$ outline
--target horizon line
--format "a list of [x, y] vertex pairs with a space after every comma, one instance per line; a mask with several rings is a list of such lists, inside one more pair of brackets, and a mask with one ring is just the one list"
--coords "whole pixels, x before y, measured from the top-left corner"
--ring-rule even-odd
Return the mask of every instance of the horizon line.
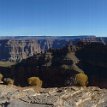
[[90, 35], [0, 35], [0, 37], [81, 37], [79, 36], [83, 37], [86, 36], [89, 37], [87, 36], [94, 37], [107, 37], [107, 36], [103, 36], [93, 35], [88, 34]]

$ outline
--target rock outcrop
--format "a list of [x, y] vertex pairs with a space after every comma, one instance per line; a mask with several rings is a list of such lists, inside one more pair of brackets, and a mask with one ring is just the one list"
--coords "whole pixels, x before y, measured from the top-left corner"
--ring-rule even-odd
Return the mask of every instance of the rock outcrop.
[[37, 93], [38, 92], [35, 92], [33, 88], [28, 88], [24, 89], [22, 88], [20, 89], [14, 86], [6, 86], [0, 85], [0, 107], [107, 107], [107, 89], [102, 89], [95, 87], [73, 87], [75, 86], [71, 87], [53, 88], [46, 88], [41, 89], [41, 91]]

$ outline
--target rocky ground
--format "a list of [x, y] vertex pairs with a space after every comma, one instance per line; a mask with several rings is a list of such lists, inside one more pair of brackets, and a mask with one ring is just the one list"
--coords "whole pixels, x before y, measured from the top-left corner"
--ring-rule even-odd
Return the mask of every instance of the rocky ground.
[[44, 88], [39, 92], [34, 92], [36, 91], [32, 88], [20, 88], [13, 86], [0, 85], [0, 107], [107, 107], [107, 89], [102, 89], [95, 87], [90, 87], [86, 88], [86, 87], [71, 87], [53, 88], [48, 88], [44, 89]]

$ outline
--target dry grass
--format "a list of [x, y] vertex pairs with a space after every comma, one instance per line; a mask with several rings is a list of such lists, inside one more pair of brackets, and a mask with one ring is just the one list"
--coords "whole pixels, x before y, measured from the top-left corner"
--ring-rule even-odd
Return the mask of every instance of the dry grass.
[[77, 85], [82, 86], [87, 86], [88, 82], [88, 76], [85, 74], [81, 72], [81, 73], [76, 74], [76, 78], [75, 76], [77, 84]]
[[14, 80], [10, 78], [7, 78], [5, 81], [6, 85], [14, 85]]
[[39, 77], [31, 77], [29, 78], [28, 79], [28, 84], [32, 86], [41, 87], [42, 87], [42, 80], [39, 79]]

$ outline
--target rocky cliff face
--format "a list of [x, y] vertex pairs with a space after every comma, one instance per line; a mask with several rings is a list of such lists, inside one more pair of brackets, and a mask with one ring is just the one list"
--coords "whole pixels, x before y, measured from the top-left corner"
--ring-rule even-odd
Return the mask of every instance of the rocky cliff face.
[[20, 88], [12, 86], [6, 86], [0, 85], [0, 107], [107, 107], [107, 91], [106, 89], [102, 89], [95, 87], [72, 87], [54, 88], [44, 88], [39, 92], [34, 92], [36, 91], [32, 88]]
[[107, 71], [106, 73], [107, 69], [107, 57], [106, 59], [107, 51], [107, 45], [106, 45], [99, 43], [91, 43], [93, 44], [88, 44], [84, 46], [82, 47], [84, 48], [82, 48], [76, 52], [76, 56], [80, 59], [79, 65], [80, 64], [82, 70], [84, 70], [87, 74], [89, 78], [90, 82], [88, 83], [92, 83], [89, 85], [96, 85], [100, 87], [104, 87], [107, 88]]
[[98, 41], [105, 43], [106, 43], [106, 39], [97, 38], [94, 36], [75, 36], [67, 37], [69, 36], [56, 37], [52, 36], [54, 37], [0, 37], [0, 60], [4, 60], [17, 61], [22, 61], [20, 60], [25, 59], [31, 56], [32, 56], [37, 53], [43, 52], [49, 49], [50, 48], [61, 48], [68, 44], [68, 43], [72, 44], [76, 44], [77, 42], [81, 40], [87, 42], [100, 42]]
[[0, 40], [0, 59], [3, 60], [18, 61], [22, 61], [20, 60], [25, 59], [29, 57], [34, 55], [35, 54], [43, 52], [46, 50], [48, 50], [50, 48], [60, 48], [66, 45], [67, 43], [68, 42], [64, 40], [58, 41], [60, 40], [46, 40], [48, 39], [44, 40], [46, 39], [40, 40], [34, 40], [31, 39], [27, 40]]
[[[74, 76], [81, 71], [83, 71], [88, 75], [89, 79], [89, 85], [94, 85], [98, 86], [102, 88], [107, 88], [107, 65], [107, 61], [106, 57], [107, 53], [107, 45], [102, 44], [102, 42], [98, 43], [96, 42], [90, 43], [84, 45], [85, 42], [82, 43], [84, 44], [79, 46], [79, 45], [74, 46], [74, 41], [72, 40], [73, 45], [71, 45], [71, 51], [70, 49], [65, 47], [60, 49], [51, 49], [44, 53], [38, 54], [23, 60], [19, 63], [8, 68], [0, 67], [0, 72], [7, 78], [14, 78], [16, 86], [17, 85], [26, 86], [28, 85], [27, 80], [30, 77], [34, 76], [38, 76], [43, 80], [44, 86], [45, 87], [56, 87], [65, 86], [65, 84], [70, 85], [75, 84], [72, 82], [76, 82], [72, 78], [76, 77]], [[8, 45], [17, 46], [20, 44], [18, 43], [17, 45], [10, 44], [11, 42], [7, 40], [8, 41], [2, 42], [2, 48], [5, 44], [6, 46]], [[8, 51], [9, 48], [7, 47], [5, 50], [5, 46], [2, 50], [4, 49], [4, 51]], [[55, 45], [53, 42], [49, 42], [54, 44], [50, 46], [57, 46], [59, 45]], [[6, 42], [10, 42], [8, 44], [4, 43]], [[44, 39], [41, 39], [41, 41], [44, 41]], [[41, 46], [40, 47], [40, 49], [43, 49]], [[17, 50], [14, 54], [16, 55]], [[19, 54], [17, 54], [18, 56], [19, 58]], [[58, 41], [60, 40], [55, 40]], [[23, 46], [25, 45], [20, 45]], [[16, 48], [12, 49], [13, 50]], [[69, 50], [68, 52], [66, 51]], [[16, 40], [15, 43], [16, 44]]]

